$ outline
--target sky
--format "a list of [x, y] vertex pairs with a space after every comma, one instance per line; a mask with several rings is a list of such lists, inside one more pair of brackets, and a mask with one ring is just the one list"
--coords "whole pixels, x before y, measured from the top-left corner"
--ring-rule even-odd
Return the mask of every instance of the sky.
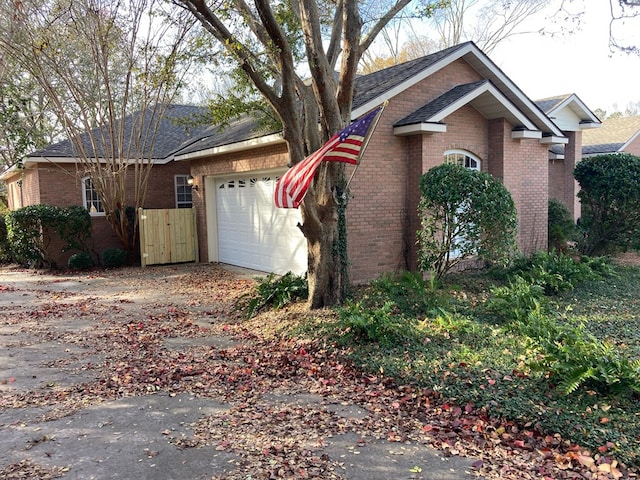
[[[572, 34], [542, 35], [538, 33], [518, 35], [505, 40], [490, 54], [490, 58], [533, 100], [574, 92], [591, 110], [600, 108], [610, 113], [616, 110], [624, 112], [629, 103], [640, 103], [640, 57], [619, 52], [611, 52], [608, 45], [610, 12], [608, 0], [584, 0], [573, 5], [585, 11], [580, 24], [580, 30]], [[556, 1], [549, 8], [529, 20], [527, 26], [534, 31], [545, 25], [550, 29], [560, 29], [550, 16], [558, 10]], [[635, 45], [640, 46], [640, 17], [627, 22], [623, 28], [635, 35]], [[584, 2], [589, 6], [584, 9]]]

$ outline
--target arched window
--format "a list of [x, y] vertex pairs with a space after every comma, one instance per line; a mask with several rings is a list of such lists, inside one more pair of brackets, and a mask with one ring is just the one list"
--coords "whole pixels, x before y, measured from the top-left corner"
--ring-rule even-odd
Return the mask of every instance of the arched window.
[[89, 177], [85, 177], [82, 179], [83, 193], [83, 202], [86, 209], [92, 214], [104, 214], [104, 209], [101, 202], [99, 197], [98, 192], [95, 188], [92, 179]]
[[462, 150], [449, 150], [444, 153], [444, 163], [448, 163], [457, 164], [469, 169], [474, 170], [480, 171], [480, 160], [475, 156], [469, 152]]
[[[478, 171], [480, 171], [480, 160], [471, 153], [464, 150], [449, 150], [444, 153], [444, 163], [449, 164], [455, 164], [463, 166], [468, 169]], [[460, 248], [457, 248], [468, 241], [466, 239], [463, 235], [456, 235], [453, 241], [453, 248], [450, 253], [450, 258], [455, 258], [460, 256]]]

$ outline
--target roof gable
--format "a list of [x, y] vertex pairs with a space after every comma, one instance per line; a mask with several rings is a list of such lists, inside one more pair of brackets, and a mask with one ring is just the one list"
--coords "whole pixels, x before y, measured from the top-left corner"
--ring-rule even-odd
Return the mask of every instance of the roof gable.
[[597, 117], [576, 94], [565, 94], [535, 101], [539, 108], [563, 131], [576, 131], [599, 127], [601, 123]]
[[471, 105], [487, 119], [506, 118], [515, 128], [522, 139], [525, 130], [531, 132], [525, 136], [532, 138], [538, 138], [542, 136], [533, 123], [525, 116], [487, 79], [475, 82], [456, 86], [394, 124], [394, 133], [398, 135], [405, 135], [423, 132], [439, 132], [446, 131], [446, 126], [440, 123], [449, 115], [466, 105]]

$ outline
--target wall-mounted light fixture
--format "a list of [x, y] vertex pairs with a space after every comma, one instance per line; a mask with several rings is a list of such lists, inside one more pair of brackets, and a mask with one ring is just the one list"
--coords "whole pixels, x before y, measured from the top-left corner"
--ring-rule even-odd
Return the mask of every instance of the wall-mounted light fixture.
[[193, 176], [189, 175], [187, 179], [187, 184], [192, 187], [192, 189], [197, 191], [198, 189], [198, 185], [195, 178]]

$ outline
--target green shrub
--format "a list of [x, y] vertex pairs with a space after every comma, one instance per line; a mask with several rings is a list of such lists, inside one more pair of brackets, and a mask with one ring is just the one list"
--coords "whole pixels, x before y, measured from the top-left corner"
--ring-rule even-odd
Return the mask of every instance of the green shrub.
[[241, 297], [238, 303], [239, 308], [243, 310], [249, 319], [263, 309], [269, 307], [277, 309], [281, 308], [300, 299], [308, 299], [308, 284], [306, 275], [302, 276], [297, 275], [291, 272], [289, 272], [279, 277], [272, 273], [265, 278], [256, 286], [255, 291]]
[[419, 266], [423, 272], [432, 272], [439, 279], [460, 262], [470, 257], [474, 256], [491, 263], [507, 263], [516, 249], [517, 215], [514, 202], [508, 190], [494, 177], [484, 172], [473, 171], [455, 164], [443, 164], [431, 169], [420, 178], [421, 198], [418, 211], [422, 227], [418, 233], [419, 255]]
[[81, 252], [71, 255], [68, 261], [68, 267], [75, 270], [86, 270], [92, 268], [94, 264], [92, 256], [87, 252]]
[[580, 226], [586, 231], [579, 243], [580, 252], [590, 256], [597, 256], [606, 253], [613, 247], [627, 247], [633, 244], [636, 235], [640, 228], [640, 168], [640, 157], [628, 154], [605, 154], [583, 159], [576, 165], [574, 176], [580, 185], [579, 197], [583, 207], [583, 216]]
[[337, 327], [341, 344], [366, 343], [375, 343], [387, 347], [399, 346], [414, 336], [414, 328], [410, 321], [399, 315], [393, 302], [387, 302], [378, 308], [369, 308], [357, 302], [349, 303], [339, 309], [339, 319]]
[[8, 238], [8, 233], [6, 223], [5, 215], [0, 214], [0, 263], [8, 262], [12, 261], [12, 257], [11, 253], [10, 244]]
[[576, 225], [572, 215], [568, 208], [561, 202], [555, 199], [550, 199], [548, 205], [548, 249], [551, 251], [563, 251], [567, 249], [567, 243], [576, 239]]
[[76, 206], [62, 208], [48, 205], [31, 205], [8, 213], [6, 217], [7, 222], [8, 240], [12, 255], [18, 262], [35, 266], [55, 267], [54, 257], [56, 252], [50, 250], [51, 241], [55, 233], [63, 241], [62, 252], [72, 249], [86, 250], [86, 242], [91, 234], [91, 220], [90, 215], [84, 208]]
[[104, 267], [111, 268], [118, 268], [123, 266], [127, 264], [127, 253], [125, 250], [117, 248], [110, 248], [103, 251], [102, 260]]

